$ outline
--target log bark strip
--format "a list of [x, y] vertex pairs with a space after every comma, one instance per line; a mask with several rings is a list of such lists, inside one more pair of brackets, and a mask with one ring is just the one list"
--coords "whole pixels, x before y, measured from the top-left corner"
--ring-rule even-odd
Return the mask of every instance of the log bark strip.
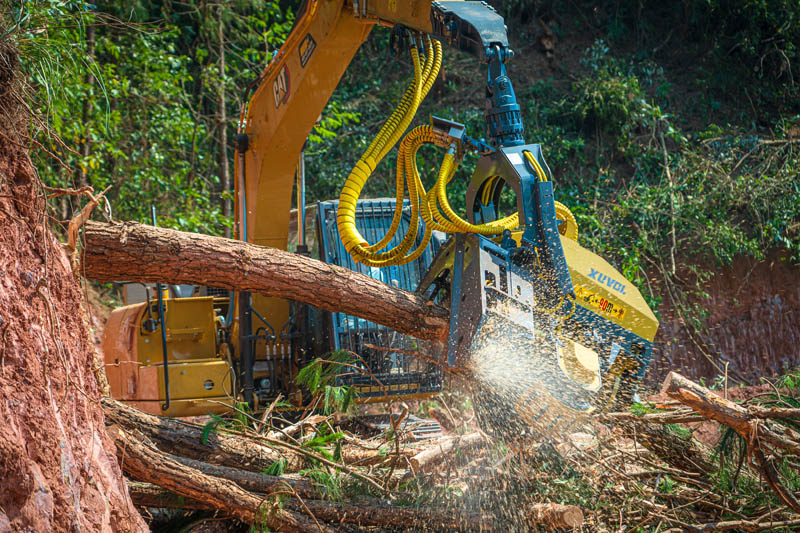
[[186, 466], [197, 470], [208, 476], [216, 477], [232, 481], [245, 490], [258, 493], [269, 493], [277, 491], [287, 490], [287, 486], [303, 498], [322, 497], [319, 493], [308, 480], [274, 476], [225, 466], [213, 465], [200, 461], [172, 455], [164, 454], [171, 459]]
[[414, 472], [419, 473], [425, 470], [431, 466], [443, 460], [446, 455], [451, 453], [457, 449], [465, 449], [477, 446], [485, 442], [483, 436], [478, 433], [471, 433], [466, 435], [451, 437], [434, 444], [421, 452], [410, 458], [410, 464]]
[[282, 509], [275, 504], [244, 490], [233, 482], [205, 475], [199, 471], [177, 462], [133, 438], [118, 426], [112, 426], [109, 430], [109, 435], [114, 439], [117, 449], [117, 454], [124, 471], [133, 478], [155, 484], [180, 496], [205, 503], [214, 508], [247, 523], [262, 522], [269, 527], [278, 531], [331, 531], [307, 517]]
[[[325, 522], [354, 524], [364, 527], [385, 527], [418, 528], [424, 530], [434, 529], [475, 530], [501, 530], [502, 526], [493, 515], [485, 513], [465, 512], [419, 507], [394, 506], [381, 503], [337, 503], [315, 500], [304, 500], [302, 504], [295, 499], [288, 498], [284, 503], [285, 507], [298, 513], [303, 512], [307, 508], [317, 519]], [[184, 498], [151, 484], [133, 482], [129, 482], [128, 487], [133, 503], [137, 506], [200, 510], [213, 510], [212, 506], [205, 502]], [[550, 528], [567, 528], [580, 527], [583, 522], [583, 511], [576, 506], [551, 503], [538, 503], [526, 508], [526, 522], [529, 527], [542, 526]]]
[[83, 271], [88, 278], [103, 281], [165, 282], [175, 284], [193, 284], [245, 291], [300, 301], [328, 311], [343, 312], [360, 317], [422, 339], [440, 340], [445, 338], [449, 320], [448, 311], [414, 294], [385, 284], [365, 275], [299, 255], [276, 249], [227, 239], [154, 227], [133, 222], [119, 223], [87, 222], [84, 230]]
[[285, 458], [291, 462], [292, 455], [289, 451], [283, 453], [268, 447], [259, 445], [249, 440], [216, 433], [210, 433], [204, 443], [202, 428], [173, 419], [154, 416], [112, 399], [104, 398], [102, 402], [107, 419], [131, 431], [138, 432], [150, 439], [161, 451], [213, 464], [262, 472], [280, 458]]

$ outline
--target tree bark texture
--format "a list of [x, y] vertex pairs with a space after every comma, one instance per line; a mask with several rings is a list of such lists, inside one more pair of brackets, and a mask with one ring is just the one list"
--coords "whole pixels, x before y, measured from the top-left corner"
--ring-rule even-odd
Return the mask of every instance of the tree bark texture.
[[[219, 78], [218, 83], [219, 137], [219, 157], [220, 179], [222, 190], [222, 206], [223, 216], [229, 219], [231, 214], [231, 201], [223, 194], [231, 191], [231, 184], [228, 159], [228, 141], [227, 132], [228, 122], [226, 104], [226, 84], [225, 47], [223, 13], [223, 9], [221, 6], [218, 11], [218, 52], [219, 56], [218, 69]], [[230, 237], [230, 228], [226, 228], [226, 236]]]
[[232, 481], [244, 489], [252, 492], [263, 493], [269, 493], [282, 490], [287, 490], [287, 486], [303, 498], [318, 498], [323, 495], [308, 481], [304, 479], [296, 479], [269, 475], [226, 466], [213, 465], [205, 462], [169, 454], [166, 454], [169, 458], [186, 466], [197, 470], [208, 476], [211, 476]]
[[368, 276], [337, 266], [289, 252], [228, 239], [159, 228], [132, 222], [110, 223], [88, 222], [85, 227], [85, 247], [83, 253], [83, 271], [88, 278], [102, 281], [163, 282], [175, 284], [195, 284], [257, 293], [304, 302], [325, 310], [342, 312], [360, 317], [421, 339], [440, 340], [445, 338], [448, 326], [448, 311], [414, 294], [385, 284]]
[[410, 458], [410, 464], [414, 472], [418, 474], [424, 471], [434, 465], [444, 460], [445, 456], [449, 455], [455, 450], [462, 449], [466, 449], [480, 445], [486, 442], [483, 436], [479, 433], [472, 433], [465, 435], [450, 437], [439, 442], [429, 447]]
[[[137, 432], [149, 438], [161, 451], [213, 464], [256, 471], [263, 471], [284, 455], [276, 450], [260, 445], [249, 440], [213, 432], [204, 439], [202, 428], [169, 418], [164, 418], [148, 414], [110, 398], [103, 398], [103, 406], [107, 420], [117, 424], [132, 432]], [[291, 458], [287, 450], [286, 459]]]
[[[284, 501], [284, 507], [298, 513], [310, 511], [318, 520], [330, 523], [355, 524], [364, 527], [397, 527], [407, 529], [432, 530], [501, 530], [502, 526], [492, 514], [485, 513], [435, 509], [428, 507], [411, 507], [397, 506], [380, 503], [337, 503], [325, 501], [306, 499], [301, 502], [296, 499], [289, 498]], [[581, 527], [584, 518], [582, 510], [576, 506], [551, 503], [537, 503], [525, 508], [526, 522], [529, 527], [566, 528]], [[205, 502], [181, 497], [171, 492], [147, 483], [129, 482], [129, 490], [135, 504], [144, 507], [153, 507], [200, 510], [214, 510], [211, 505]]]
[[162, 453], [144, 444], [124, 431], [118, 426], [113, 426], [108, 430], [116, 444], [118, 457], [125, 472], [135, 479], [156, 484], [181, 496], [202, 502], [246, 523], [262, 523], [278, 531], [331, 531], [324, 527], [318, 527], [312, 519], [280, 508], [275, 501], [270, 501], [244, 490], [234, 482], [205, 475], [201, 472], [171, 459]]

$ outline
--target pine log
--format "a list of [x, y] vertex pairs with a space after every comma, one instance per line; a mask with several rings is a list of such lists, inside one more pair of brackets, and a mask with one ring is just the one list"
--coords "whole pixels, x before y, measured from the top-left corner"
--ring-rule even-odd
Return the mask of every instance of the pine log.
[[412, 293], [390, 286], [363, 274], [290, 252], [228, 239], [155, 227], [132, 222], [120, 223], [87, 222], [84, 229], [83, 272], [86, 277], [100, 281], [164, 282], [174, 284], [192, 284], [246, 291], [303, 302], [325, 310], [348, 313], [422, 339], [440, 340], [445, 338], [449, 320], [449, 311]]
[[477, 446], [485, 442], [484, 437], [479, 433], [471, 433], [466, 435], [450, 437], [442, 440], [427, 448], [409, 459], [412, 468], [414, 472], [419, 473], [444, 460], [447, 455], [458, 449], [465, 449]]
[[278, 451], [243, 438], [228, 436], [222, 433], [212, 432], [203, 440], [203, 428], [174, 419], [152, 415], [110, 398], [104, 398], [102, 402], [107, 420], [120, 425], [127, 430], [140, 433], [152, 441], [160, 451], [213, 464], [262, 472], [279, 459], [286, 458], [292, 466], [300, 461], [287, 450]]
[[[302, 459], [290, 449], [284, 448], [278, 450], [264, 446], [250, 439], [213, 432], [203, 439], [203, 430], [199, 427], [179, 420], [148, 414], [128, 405], [106, 397], [102, 401], [107, 421], [115, 423], [130, 431], [142, 434], [154, 443], [159, 450], [194, 468], [205, 469], [206, 473], [235, 481], [244, 479], [245, 472], [263, 472], [279, 459], [287, 459], [286, 471], [295, 471], [304, 464]], [[367, 450], [348, 446], [342, 452], [342, 463], [362, 466], [370, 466], [384, 463], [391, 464], [393, 455], [382, 456], [378, 450]], [[401, 452], [400, 465], [416, 452], [411, 449], [405, 449]], [[248, 489], [258, 491], [256, 478], [248, 478], [252, 484]], [[224, 470], [224, 466], [238, 470], [243, 474]], [[221, 469], [213, 469], [214, 464]]]
[[124, 472], [135, 479], [155, 484], [182, 497], [205, 503], [214, 508], [249, 524], [262, 523], [278, 531], [331, 531], [308, 517], [280, 508], [278, 504], [244, 490], [233, 482], [205, 475], [201, 472], [173, 460], [157, 450], [146, 445], [129, 435], [119, 426], [111, 426], [107, 431], [116, 444], [117, 454]]
[[351, 445], [342, 448], [342, 462], [349, 465], [358, 466], [376, 466], [376, 465], [389, 466], [395, 464], [402, 467], [418, 451], [412, 448], [401, 448], [398, 455], [393, 447], [387, 446], [383, 455], [378, 449], [365, 448], [361, 448]]
[[304, 479], [295, 479], [282, 476], [276, 476], [259, 473], [226, 466], [212, 465], [205, 462], [169, 454], [164, 454], [169, 458], [188, 467], [195, 469], [206, 475], [232, 481], [245, 490], [258, 493], [269, 493], [277, 491], [286, 490], [288, 486], [303, 498], [309, 498], [320, 497], [321, 495], [310, 482]]
[[[298, 513], [309, 511], [321, 522], [354, 524], [364, 527], [398, 527], [406, 529], [437, 530], [449, 529], [460, 530], [501, 530], [502, 526], [492, 514], [435, 509], [428, 507], [408, 507], [388, 505], [383, 503], [337, 503], [325, 501], [306, 499], [301, 502], [293, 498], [287, 498], [284, 502], [284, 507]], [[128, 487], [133, 501], [136, 506], [201, 510], [214, 510], [212, 506], [205, 502], [184, 498], [151, 484], [129, 482]], [[575, 506], [550, 503], [537, 503], [526, 508], [526, 522], [529, 527], [541, 526], [549, 528], [579, 528], [583, 522], [583, 511]]]

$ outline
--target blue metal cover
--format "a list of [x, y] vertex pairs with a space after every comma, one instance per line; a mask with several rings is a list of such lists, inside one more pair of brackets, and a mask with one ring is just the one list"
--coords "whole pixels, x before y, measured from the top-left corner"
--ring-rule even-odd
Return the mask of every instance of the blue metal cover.
[[[336, 312], [331, 314], [333, 348], [350, 350], [360, 356], [370, 371], [362, 375], [352, 375], [339, 378], [342, 384], [374, 387], [378, 384], [369, 374], [380, 380], [380, 385], [394, 386], [383, 391], [361, 392], [360, 396], [376, 396], [441, 391], [441, 369], [404, 353], [419, 349], [419, 341], [359, 317]], [[429, 267], [443, 240], [439, 235], [434, 235], [428, 247], [419, 259], [406, 265], [382, 267], [371, 267], [355, 262], [341, 242], [336, 222], [337, 201], [319, 202], [317, 213], [317, 224], [320, 245], [319, 254], [320, 260], [359, 272], [390, 285], [413, 292]], [[386, 233], [391, 225], [396, 203], [394, 199], [359, 200], [356, 210], [356, 228], [370, 242], [378, 242]], [[405, 200], [403, 218], [396, 234], [386, 249], [399, 245], [410, 223], [410, 204]], [[365, 343], [385, 348], [381, 351], [365, 347]], [[424, 228], [420, 228], [416, 244], [420, 243]], [[392, 347], [399, 352], [391, 352]]]

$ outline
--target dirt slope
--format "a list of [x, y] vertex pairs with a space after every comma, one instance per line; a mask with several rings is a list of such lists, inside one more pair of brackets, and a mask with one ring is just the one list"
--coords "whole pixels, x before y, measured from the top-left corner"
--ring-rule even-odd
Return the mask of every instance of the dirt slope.
[[63, 250], [47, 228], [43, 195], [26, 151], [26, 139], [13, 132], [26, 131], [26, 121], [19, 115], [13, 73], [17, 61], [12, 50], [0, 49], [0, 532], [9, 531], [146, 531], [146, 526], [130, 502], [111, 443], [105, 433], [103, 413], [98, 402], [100, 394], [92, 369], [93, 357], [81, 311], [81, 294]]
[[730, 267], [719, 269], [704, 288], [711, 298], [698, 303], [711, 312], [699, 331], [685, 325], [668, 300], [659, 308], [662, 319], [658, 336], [656, 354], [649, 374], [652, 381], [659, 383], [669, 370], [676, 370], [689, 377], [709, 379], [721, 374], [703, 353], [710, 355], [722, 370], [728, 361], [730, 374], [737, 372], [754, 384], [759, 383], [759, 378], [780, 375], [788, 369], [800, 366], [800, 270], [777, 252], [772, 252], [763, 262], [740, 257]]

